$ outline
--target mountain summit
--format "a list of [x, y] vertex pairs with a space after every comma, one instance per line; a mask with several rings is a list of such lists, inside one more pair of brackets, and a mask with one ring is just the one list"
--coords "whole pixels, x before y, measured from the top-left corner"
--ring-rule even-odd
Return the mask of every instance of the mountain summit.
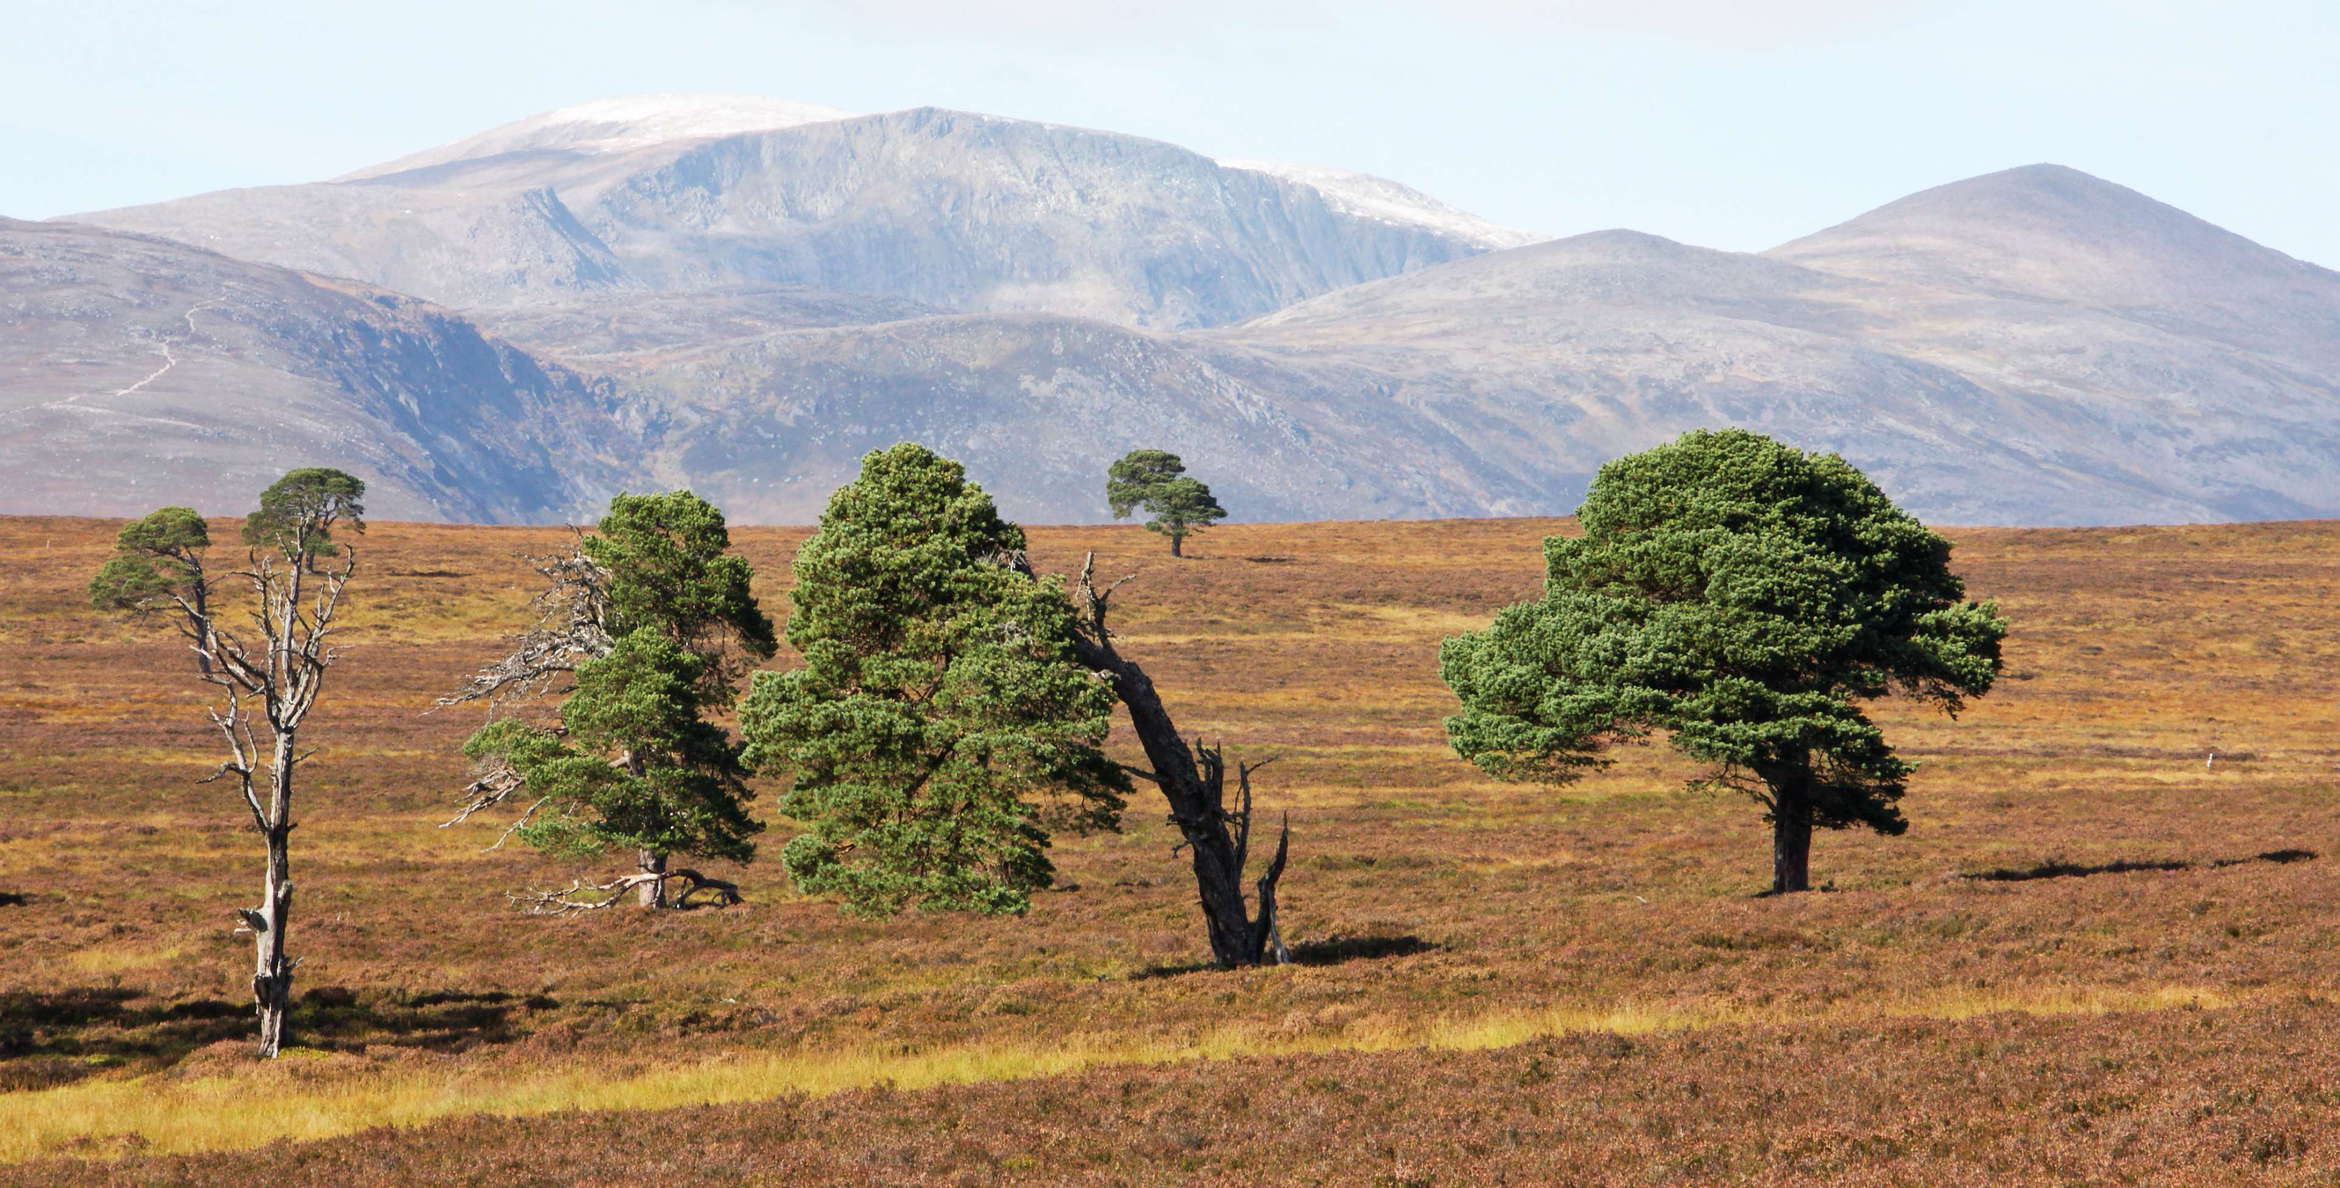
[[1535, 238], [1475, 219], [1395, 182], [1341, 171], [1226, 165], [1172, 144], [1121, 134], [929, 107], [859, 117], [825, 107], [733, 96], [647, 96], [591, 103], [547, 113], [324, 183], [236, 190], [77, 217], [82, 222], [170, 237], [282, 266], [348, 276], [461, 307], [567, 301], [598, 290], [693, 291], [711, 286], [802, 286], [915, 301], [965, 312], [1042, 312], [1166, 329], [1228, 324], [1337, 288]]
[[534, 115], [449, 144], [355, 171], [335, 180], [363, 180], [451, 163], [518, 153], [555, 152], [582, 154], [608, 154], [681, 142], [781, 129], [851, 117], [852, 113], [820, 105], [736, 94], [664, 93], [599, 100]]
[[2203, 336], [2304, 362], [2328, 375], [2340, 370], [2340, 274], [2290, 257], [2124, 186], [2061, 165], [2041, 164], [2002, 171], [1925, 190], [1765, 253], [1771, 258], [1847, 276], [1913, 285], [1937, 292], [1979, 293], [2098, 309], [2165, 330]]

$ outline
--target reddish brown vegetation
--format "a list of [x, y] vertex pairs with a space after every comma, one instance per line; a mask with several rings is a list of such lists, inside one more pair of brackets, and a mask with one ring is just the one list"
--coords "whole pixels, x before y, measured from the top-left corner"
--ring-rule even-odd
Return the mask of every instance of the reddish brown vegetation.
[[633, 1113], [620, 1126], [603, 1116], [468, 1120], [246, 1154], [130, 1163], [112, 1172], [128, 1181], [234, 1182], [263, 1160], [276, 1183], [330, 1185], [380, 1181], [623, 1185], [657, 1181], [906, 1184], [1069, 1182], [1105, 1184], [1290, 1183], [1403, 1185], [1712, 1183], [1722, 1181], [1944, 1185], [2221, 1182], [2327, 1184], [2340, 1168], [2332, 1118], [2340, 1096], [2340, 1007], [2302, 1003], [2222, 1012], [2179, 1009], [2108, 1021], [2013, 1018], [1660, 1036], [1575, 1035], [1488, 1052], [1339, 1054], [1129, 1070], [915, 1093], [864, 1090], [825, 1098]]
[[[455, 749], [477, 717], [422, 712], [523, 620], [528, 554], [557, 545], [559, 532], [377, 524], [364, 541], [347, 657], [317, 714], [302, 841], [306, 909], [302, 1077], [501, 1075], [575, 1061], [620, 1073], [730, 1054], [991, 1042], [1045, 1049], [1069, 1033], [1142, 1043], [1223, 1030], [1368, 1046], [1400, 1040], [1423, 1021], [1620, 1005], [1725, 1023], [1664, 1038], [1573, 1037], [1485, 1055], [1401, 1052], [1091, 1072], [1043, 1081], [582, 1120], [466, 1120], [273, 1154], [317, 1181], [523, 1166], [523, 1177], [629, 1179], [646, 1170], [860, 1178], [1042, 1176], [1472, 1180], [1610, 1169], [1621, 1179], [1831, 1175], [1984, 1180], [1993, 1167], [2073, 1180], [2187, 1167], [2210, 1179], [2331, 1167], [2340, 1145], [2321, 1091], [2338, 1022], [2300, 997], [2331, 993], [2340, 846], [2331, 772], [2340, 725], [2340, 524], [1955, 534], [1972, 593], [2000, 599], [2014, 625], [2006, 684], [1956, 724], [1889, 707], [1881, 715], [1920, 770], [1907, 837], [1821, 836], [1814, 867], [1835, 892], [1761, 901], [1766, 845], [1752, 806], [1681, 790], [1686, 769], [1652, 746], [1562, 795], [1487, 782], [1443, 747], [1436, 642], [1535, 590], [1545, 521], [1223, 527], [1182, 563], [1138, 529], [1037, 529], [1034, 563], [1063, 572], [1094, 547], [1102, 576], [1140, 572], [1116, 602], [1129, 641], [1193, 730], [1264, 759], [1262, 801], [1294, 812], [1284, 931], [1311, 964], [1232, 974], [1206, 972], [1191, 887], [1164, 824], [1137, 814], [1125, 836], [1065, 841], [1055, 857], [1067, 883], [1021, 921], [915, 917], [874, 925], [791, 895], [774, 861], [735, 871], [750, 902], [733, 910], [541, 920], [512, 914], [505, 889], [567, 883], [577, 868], [524, 853], [482, 854], [494, 822], [439, 831], [464, 770]], [[20, 1091], [141, 1073], [243, 1077], [239, 952], [228, 910], [249, 898], [235, 807], [200, 786], [212, 745], [187, 660], [164, 639], [85, 610], [78, 589], [107, 552], [111, 522], [0, 519], [0, 633], [19, 660], [0, 682], [0, 1086]], [[1918, 1015], [2194, 991], [2275, 1006], [1967, 1023], [1863, 1020], [1871, 1003]], [[739, 530], [776, 614], [795, 530]], [[124, 1167], [138, 1177], [239, 1179], [238, 1155]], [[62, 997], [25, 979], [37, 962], [78, 984]]]

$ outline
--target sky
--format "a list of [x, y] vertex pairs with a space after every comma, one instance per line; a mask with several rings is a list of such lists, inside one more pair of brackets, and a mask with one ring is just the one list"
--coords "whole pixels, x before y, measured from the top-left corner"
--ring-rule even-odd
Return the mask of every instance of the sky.
[[0, 215], [36, 219], [237, 186], [320, 180], [569, 103], [636, 93], [690, 91], [760, 94], [870, 112], [933, 105], [1153, 136], [1211, 155], [1339, 166], [1392, 177], [1496, 222], [1556, 235], [1624, 226], [1727, 250], [1765, 249], [1918, 189], [2021, 164], [2056, 161], [2122, 183], [2295, 256], [2340, 268], [2340, 3], [2333, 0], [1978, 0], [1541, 0], [1345, 0], [1025, 0], [569, 0], [403, 0], [396, 4], [311, 0], [7, 0], [0, 58]]

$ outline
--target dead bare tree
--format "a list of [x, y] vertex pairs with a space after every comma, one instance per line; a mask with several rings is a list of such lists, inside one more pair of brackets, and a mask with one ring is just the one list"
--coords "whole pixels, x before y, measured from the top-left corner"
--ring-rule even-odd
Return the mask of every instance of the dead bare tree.
[[[1224, 747], [1182, 737], [1144, 668], [1119, 653], [1107, 622], [1110, 596], [1128, 577], [1099, 590], [1094, 583], [1094, 553], [1085, 560], [1077, 583], [1081, 610], [1074, 644], [1084, 663], [1110, 678], [1147, 756], [1150, 769], [1130, 769], [1132, 775], [1159, 786], [1169, 804], [1171, 823], [1181, 831], [1181, 847], [1190, 853], [1214, 961], [1228, 968], [1291, 960], [1279, 934], [1276, 894], [1289, 851], [1289, 819], [1284, 818], [1272, 858], [1256, 882], [1257, 915], [1247, 906], [1244, 887], [1254, 816], [1251, 776], [1266, 763], [1235, 764], [1238, 806], [1228, 809]], [[1029, 571], [1029, 564], [1018, 557], [1013, 562]]]
[[[103, 607], [169, 615], [198, 658], [199, 679], [219, 689], [222, 703], [207, 710], [229, 753], [205, 783], [232, 778], [267, 853], [260, 906], [235, 910], [256, 943], [253, 989], [261, 1057], [275, 1058], [287, 1039], [294, 972], [300, 962], [286, 951], [293, 895], [289, 858], [296, 771], [315, 751], [299, 749], [299, 732], [340, 652], [329, 645], [344, 588], [356, 569], [356, 551], [331, 539], [337, 523], [362, 532], [361, 481], [335, 469], [291, 471], [263, 494], [260, 508], [244, 522], [248, 567], [213, 576], [205, 571], [202, 556], [210, 541], [204, 521], [185, 508], [166, 508], [122, 530], [115, 556], [92, 583], [92, 600]], [[223, 623], [213, 595], [213, 583], [232, 579], [249, 589], [249, 636]]]

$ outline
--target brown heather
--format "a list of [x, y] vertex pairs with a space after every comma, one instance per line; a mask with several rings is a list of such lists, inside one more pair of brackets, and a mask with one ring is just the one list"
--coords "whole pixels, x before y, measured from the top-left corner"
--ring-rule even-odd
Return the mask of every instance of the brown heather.
[[[568, 883], [577, 867], [518, 851], [481, 854], [497, 823], [442, 829], [476, 715], [421, 712], [518, 624], [530, 574], [517, 555], [555, 546], [562, 531], [375, 524], [365, 538], [347, 659], [312, 720], [315, 760], [296, 847], [299, 1048], [271, 1066], [249, 1060], [244, 954], [228, 911], [254, 895], [250, 839], [218, 787], [193, 785], [214, 760], [187, 661], [161, 636], [87, 611], [80, 592], [118, 525], [94, 520], [0, 519], [0, 638], [15, 659], [0, 688], [0, 1161], [0, 1179], [290, 1182], [723, 1180], [1217, 1182], [2334, 1182], [2340, 1179], [2340, 1007], [2332, 1004], [2339, 904], [2340, 524], [1953, 533], [1971, 592], [2007, 609], [2009, 679], [1956, 723], [1887, 705], [1879, 713], [1919, 770], [1904, 839], [1826, 833], [1814, 847], [1819, 894], [1758, 900], [1769, 853], [1752, 806], [1681, 789], [1687, 769], [1657, 745], [1561, 794], [1487, 782], [1443, 745], [1437, 641], [1536, 591], [1544, 521], [1222, 526], [1179, 563], [1137, 528], [1035, 529], [1036, 564], [1141, 574], [1118, 598], [1128, 638], [1189, 726], [1271, 765], [1260, 790], [1295, 822], [1285, 921], [1302, 965], [1232, 974], [1198, 969], [1201, 925], [1157, 806], [1140, 799], [1125, 835], [1060, 842], [1062, 888], [1019, 921], [917, 916], [870, 924], [792, 895], [775, 861], [741, 868], [742, 909], [544, 920], [511, 913], [505, 890]], [[776, 615], [797, 530], [738, 530]]]

